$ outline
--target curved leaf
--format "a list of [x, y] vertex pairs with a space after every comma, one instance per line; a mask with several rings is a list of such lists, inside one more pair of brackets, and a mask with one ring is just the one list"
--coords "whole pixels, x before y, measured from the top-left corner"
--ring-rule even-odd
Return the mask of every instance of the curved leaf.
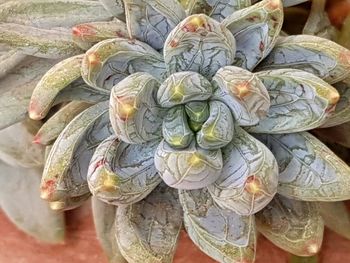
[[236, 262], [253, 262], [255, 257], [256, 236], [254, 216], [240, 216], [232, 211], [219, 208], [215, 203], [206, 189], [187, 191], [181, 190], [179, 193], [180, 199], [184, 212], [184, 220], [186, 229], [193, 242], [205, 253], [217, 261], [225, 263]]
[[342, 80], [349, 76], [350, 66], [350, 51], [343, 47], [329, 40], [323, 38], [307, 35], [298, 35], [294, 36], [280, 37], [276, 43], [274, 48], [269, 55], [258, 67], [259, 70], [280, 69], [287, 68], [303, 70], [313, 74], [331, 84]]
[[311, 202], [305, 202], [293, 200], [277, 195], [264, 210], [256, 214], [256, 222], [258, 231], [273, 243], [284, 250], [299, 256], [308, 256], [315, 255], [320, 249], [322, 243], [323, 237], [324, 226], [322, 218], [319, 214], [318, 209], [316, 204]]
[[164, 59], [168, 69], [171, 74], [176, 72], [189, 71], [197, 72], [204, 76], [204, 77], [211, 78], [221, 67], [232, 64], [235, 54], [235, 39], [229, 31], [215, 20], [203, 14], [193, 15], [185, 19], [174, 28], [169, 35], [164, 45]]
[[163, 112], [155, 100], [156, 94], [159, 86], [159, 82], [149, 74], [140, 72], [132, 74], [113, 87], [110, 98], [110, 121], [115, 132], [121, 140], [130, 143], [142, 143], [159, 138], [161, 134], [161, 129]]
[[270, 98], [265, 86], [256, 75], [244, 69], [232, 66], [226, 66], [228, 67], [221, 68], [214, 77], [212, 82], [216, 88], [214, 94], [215, 99], [222, 101], [230, 108], [235, 119], [238, 124], [244, 126], [248, 126], [256, 124], [266, 115], [270, 105]]
[[156, 151], [154, 160], [156, 169], [158, 170], [160, 175], [165, 183], [172, 187], [182, 189], [195, 189], [202, 188], [211, 184], [220, 176], [222, 168], [222, 157], [220, 149], [211, 151], [203, 149], [197, 146], [194, 141], [190, 145], [190, 146], [184, 149], [175, 149], [170, 146], [163, 140], [159, 145]]
[[158, 50], [163, 49], [165, 40], [172, 29], [185, 18], [186, 15], [184, 10], [177, 0], [150, 0], [146, 1], [138, 0], [124, 0], [127, 19], [128, 28], [130, 36], [132, 36], [148, 44]]
[[269, 93], [271, 101], [271, 106], [266, 117], [261, 120], [256, 126], [248, 127], [248, 131], [259, 133], [283, 133], [298, 132], [312, 129], [321, 126], [327, 119], [330, 115], [339, 99], [339, 93], [332, 86], [310, 73], [304, 71], [292, 69], [281, 69], [268, 71], [258, 72], [257, 75], [265, 85]]
[[136, 144], [128, 144], [120, 141], [116, 137], [112, 136], [103, 141], [97, 148], [90, 162], [87, 178], [90, 190], [94, 195], [103, 201], [114, 205], [135, 203], [146, 197], [161, 181], [161, 180], [154, 166], [154, 152], [159, 142], [152, 142], [140, 145]]
[[108, 12], [109, 12], [114, 16], [119, 18], [120, 19], [124, 20], [124, 15], [125, 17], [124, 10], [124, 1], [122, 0], [98, 0], [105, 8]]
[[270, 149], [274, 155], [279, 165], [279, 180], [278, 193], [290, 198], [307, 201], [335, 201], [346, 200], [350, 198], [350, 167], [321, 142], [309, 133], [304, 132], [302, 133], [297, 133], [278, 135], [256, 135], [257, 138], [265, 143]]
[[162, 56], [152, 48], [146, 44], [139, 41], [120, 38], [115, 38], [102, 41], [97, 44], [87, 51], [82, 64], [82, 76], [87, 84], [96, 88], [110, 90], [115, 85], [130, 74], [138, 72], [146, 72], [154, 76], [159, 79], [161, 79], [165, 73], [165, 67]]
[[20, 52], [14, 49], [9, 49], [11, 50], [6, 50], [4, 51], [0, 50], [0, 79], [4, 77], [19, 64], [25, 60], [26, 59], [28, 59], [27, 55], [23, 54]]
[[226, 18], [222, 23], [234, 36], [236, 40], [236, 55], [234, 64], [240, 67], [250, 70], [254, 69], [258, 63], [262, 61], [267, 56], [274, 46], [278, 36], [279, 36], [283, 21], [283, 8], [281, 0], [264, 0], [252, 6], [235, 12]]
[[87, 176], [88, 164], [92, 156], [94, 151], [100, 142], [113, 133], [110, 126], [108, 116], [108, 103], [102, 102], [87, 109], [74, 118], [62, 132], [55, 142], [46, 162], [41, 183], [41, 197], [51, 202], [55, 201], [60, 202], [56, 204], [60, 206], [64, 206], [66, 202], [70, 203], [72, 198], [77, 198], [89, 194], [89, 190], [86, 177]]
[[162, 184], [158, 187], [145, 199], [137, 203], [127, 206], [121, 206], [117, 208], [116, 225], [116, 236], [119, 247], [123, 255], [128, 262], [143, 263], [169, 263], [173, 262], [173, 257], [175, 252], [176, 246], [182, 223], [182, 210], [178, 200], [177, 190], [169, 188]]
[[278, 169], [276, 160], [270, 151], [261, 143], [248, 134], [242, 129], [236, 126], [236, 131], [231, 143], [222, 149], [223, 159], [223, 167], [221, 175], [212, 185], [208, 186], [209, 191], [217, 204], [222, 207], [233, 211], [239, 214], [244, 215], [253, 214], [265, 207], [271, 200], [277, 191], [278, 175]]

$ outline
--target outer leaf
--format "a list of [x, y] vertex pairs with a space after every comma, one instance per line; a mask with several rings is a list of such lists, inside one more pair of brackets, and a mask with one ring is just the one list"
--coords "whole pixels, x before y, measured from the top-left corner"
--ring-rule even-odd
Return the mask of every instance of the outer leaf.
[[73, 39], [76, 44], [81, 48], [85, 50], [90, 48], [97, 43], [106, 39], [112, 39], [110, 38], [120, 37], [127, 38], [128, 36], [127, 28], [125, 23], [115, 18], [114, 20], [106, 22], [96, 22], [81, 24], [77, 25], [72, 28]]
[[164, 43], [168, 35], [173, 28], [184, 19], [186, 15], [184, 10], [178, 1], [174, 0], [150, 0], [146, 1], [140, 0], [124, 0], [125, 4], [128, 28], [130, 36], [133, 36], [142, 41], [149, 44], [149, 45], [158, 50], [163, 49]]
[[212, 150], [221, 148], [227, 145], [232, 139], [234, 135], [234, 120], [231, 113], [230, 109], [223, 103], [219, 101], [209, 101], [210, 112], [210, 116], [203, 124], [200, 131], [196, 135], [196, 140], [199, 146], [204, 149], [208, 149]]
[[196, 145], [194, 140], [188, 148], [179, 150], [174, 149], [163, 140], [159, 145], [156, 151], [154, 160], [156, 169], [158, 170], [160, 175], [165, 183], [172, 187], [182, 189], [195, 189], [202, 188], [211, 184], [220, 176], [223, 164], [222, 163], [222, 156], [220, 150], [211, 151], [202, 149]]
[[7, 23], [12, 23], [19, 24], [41, 28], [67, 27], [68, 28], [76, 24], [95, 21], [106, 20], [111, 18], [111, 16], [98, 2], [92, 1], [70, 0], [71, 1], [63, 0], [31, 0], [21, 1], [15, 0], [2, 5], [0, 12], [0, 22]]
[[124, 4], [123, 0], [98, 0], [105, 8], [106, 10], [116, 17], [120, 18], [120, 19], [124, 18]]
[[270, 105], [270, 98], [265, 86], [256, 75], [246, 70], [232, 66], [228, 66], [219, 70], [213, 79], [213, 83], [216, 88], [214, 95], [215, 99], [222, 101], [230, 108], [235, 119], [239, 125], [248, 126], [256, 124], [266, 115]]
[[181, 229], [182, 221], [182, 210], [178, 201], [177, 190], [169, 188], [164, 185], [160, 185], [145, 199], [135, 204], [127, 206], [122, 206], [118, 207], [116, 219], [116, 234], [118, 244], [123, 255], [128, 262], [141, 263], [171, 263], [175, 252], [178, 236]]
[[284, 7], [287, 7], [300, 4], [301, 3], [309, 1], [310, 0], [283, 0], [283, 3]]
[[48, 113], [53, 104], [55, 99], [60, 92], [70, 84], [81, 77], [81, 66], [83, 55], [79, 55], [64, 60], [60, 62], [53, 67], [48, 71], [44, 75], [36, 86], [33, 92], [29, 106], [29, 115], [31, 119], [36, 120], [43, 119]]
[[120, 141], [116, 137], [112, 136], [103, 141], [96, 150], [90, 162], [87, 178], [90, 190], [94, 195], [103, 201], [114, 205], [135, 203], [146, 197], [161, 181], [161, 180], [154, 166], [154, 152], [159, 142], [152, 142], [141, 145], [136, 144], [132, 145]]
[[110, 121], [115, 132], [121, 140], [130, 143], [142, 143], [156, 139], [160, 137], [161, 133], [160, 127], [162, 123], [162, 111], [156, 102], [155, 99], [159, 84], [156, 78], [149, 74], [140, 72], [129, 76], [113, 87], [110, 98]]
[[15, 225], [23, 231], [41, 241], [49, 243], [62, 243], [64, 239], [65, 226], [63, 214], [51, 211], [47, 203], [39, 198], [38, 189], [40, 182], [41, 168], [28, 168], [12, 167], [1, 163], [0, 166], [1, 170], [0, 177], [0, 204], [1, 208]]
[[2, 23], [0, 26], [0, 44], [4, 44], [6, 46], [17, 49], [25, 54], [45, 58], [60, 59], [79, 54], [82, 52], [74, 43], [71, 39], [69, 30], [61, 28], [53, 29], [41, 29], [34, 27], [21, 25], [10, 23]]
[[161, 78], [165, 71], [165, 66], [161, 55], [149, 46], [136, 40], [131, 40], [120, 38], [105, 40], [100, 42], [88, 50], [82, 64], [82, 75], [87, 84], [94, 87], [109, 90], [120, 81], [132, 73], [141, 72], [146, 72], [151, 74], [157, 78]]
[[182, 149], [188, 147], [192, 141], [194, 137], [194, 135], [188, 124], [187, 118], [184, 106], [180, 105], [179, 106], [175, 106], [170, 109], [169, 110], [163, 121], [162, 130], [164, 140], [173, 148]]
[[212, 94], [212, 85], [206, 78], [199, 74], [189, 71], [174, 73], [163, 82], [159, 88], [157, 95], [157, 100], [159, 104], [164, 107], [170, 108], [176, 105], [182, 104], [186, 104], [192, 101], [204, 101], [208, 99]]
[[252, 132], [263, 133], [286, 133], [303, 131], [312, 129], [322, 125], [333, 110], [339, 99], [339, 94], [336, 89], [312, 74], [304, 71], [292, 69], [282, 69], [267, 71], [257, 73], [258, 77], [261, 79], [268, 91], [271, 99], [271, 106], [266, 118], [262, 119], [256, 126], [250, 127], [247, 129]]
[[333, 85], [339, 93], [340, 97], [339, 101], [336, 105], [334, 112], [329, 116], [328, 117], [326, 121], [321, 127], [324, 128], [335, 126], [345, 123], [350, 121], [350, 78], [348, 78], [341, 82], [337, 83]]
[[16, 167], [26, 167], [24, 168], [38, 167], [42, 166], [44, 162], [44, 149], [42, 146], [33, 144], [32, 142], [34, 136], [27, 129], [23, 123], [18, 123], [0, 131], [0, 160], [8, 165]]
[[205, 253], [217, 261], [225, 263], [236, 262], [254, 262], [256, 241], [255, 224], [253, 216], [240, 216], [229, 210], [222, 209], [218, 207], [206, 189], [200, 189], [202, 190], [180, 191], [180, 200], [184, 210], [184, 218], [185, 226], [190, 237], [195, 244]]
[[45, 122], [37, 133], [34, 139], [34, 142], [44, 145], [48, 145], [54, 142], [59, 135], [68, 124], [80, 113], [84, 110], [88, 108], [91, 104], [84, 102], [72, 101], [74, 102], [69, 103], [56, 112], [54, 115]]
[[[175, 27], [169, 35], [164, 45], [164, 59], [169, 72], [172, 73], [186, 71], [194, 71], [199, 73], [205, 77], [211, 78], [221, 67], [232, 64], [235, 54], [235, 40], [231, 33], [226, 28], [221, 26], [218, 22], [213, 19], [202, 14], [188, 17]], [[214, 46], [216, 50], [212, 50]]]
[[91, 197], [91, 195], [88, 191], [87, 193], [77, 196], [71, 197], [73, 196], [67, 196], [63, 198], [58, 201], [53, 201], [49, 202], [49, 205], [52, 210], [57, 211], [62, 211], [71, 210], [76, 208], [80, 206], [85, 202]]
[[261, 143], [248, 134], [243, 129], [236, 127], [236, 132], [231, 143], [222, 149], [223, 155], [223, 167], [221, 175], [212, 185], [208, 186], [208, 189], [217, 204], [223, 208], [232, 210], [238, 214], [245, 215], [253, 214], [265, 207], [271, 200], [277, 191], [278, 175], [278, 170], [276, 160], [270, 151]]
[[72, 120], [68, 126], [67, 125], [55, 142], [46, 162], [41, 185], [41, 197], [49, 201], [62, 201], [68, 199], [85, 195], [89, 193], [89, 191], [86, 179], [88, 164], [92, 156], [94, 151], [100, 142], [112, 133], [109, 123], [108, 116], [108, 103], [103, 102], [93, 106], [84, 111]]
[[4, 77], [19, 64], [25, 60], [23, 59], [27, 59], [27, 56], [18, 51], [14, 49], [10, 50], [0, 51], [0, 79]]
[[127, 263], [127, 262], [122, 255], [116, 242], [116, 238], [114, 234], [114, 228], [117, 206], [107, 204], [101, 201], [98, 198], [94, 197], [92, 199], [92, 206], [93, 218], [97, 237], [102, 247], [108, 258], [110, 263]]
[[187, 13], [191, 14], [195, 14], [204, 13], [216, 20], [220, 22], [237, 10], [247, 7], [251, 5], [251, 0], [190, 0], [186, 1], [185, 8], [187, 9]]
[[240, 67], [250, 70], [254, 69], [258, 63], [262, 61], [269, 53], [275, 44], [283, 23], [283, 8], [281, 0], [264, 0], [259, 3], [247, 8], [235, 12], [226, 18], [222, 23], [229, 29], [236, 39], [237, 50], [234, 64]]
[[326, 226], [333, 231], [341, 236], [346, 237], [344, 238], [350, 239], [350, 216], [346, 206], [343, 202], [319, 202], [320, 212], [321, 215], [324, 221]]
[[277, 246], [293, 254], [300, 256], [308, 256], [315, 255], [319, 250], [322, 244], [324, 227], [322, 217], [319, 215], [317, 205], [311, 202], [304, 202], [288, 199], [279, 195], [277, 195], [267, 207], [262, 211], [256, 214], [257, 229], [261, 233], [273, 243]]
[[0, 130], [25, 119], [27, 115], [30, 98], [35, 87], [44, 73], [57, 62], [56, 61], [34, 58], [30, 58], [19, 65], [10, 73], [0, 80], [0, 113], [1, 111], [0, 120]]
[[336, 201], [345, 200], [350, 198], [350, 180], [349, 176], [350, 170], [349, 166], [332, 152], [331, 150], [309, 133], [299, 133], [279, 135], [258, 135], [257, 137], [267, 145], [273, 153], [279, 165], [279, 180], [278, 193], [290, 198], [307, 201]]
[[330, 84], [338, 82], [348, 77], [350, 68], [350, 51], [343, 47], [329, 40], [314, 36], [304, 35], [299, 35], [295, 36], [288, 36], [279, 38], [274, 48], [267, 58], [259, 65], [259, 70], [276, 69], [288, 68], [304, 70], [321, 78]]

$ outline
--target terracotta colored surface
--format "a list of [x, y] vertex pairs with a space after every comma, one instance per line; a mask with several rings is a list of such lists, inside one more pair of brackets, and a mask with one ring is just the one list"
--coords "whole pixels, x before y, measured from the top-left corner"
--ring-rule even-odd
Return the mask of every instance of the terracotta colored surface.
[[[15, 228], [1, 212], [0, 214], [0, 263], [67, 263], [108, 263], [100, 248], [96, 239], [93, 227], [91, 212], [88, 204], [82, 208], [67, 213], [67, 221], [68, 233], [65, 245], [50, 245], [42, 244], [27, 236]], [[326, 231], [322, 253], [320, 259], [320, 263], [343, 263], [350, 262], [350, 241], [340, 237], [330, 231]], [[215, 262], [198, 250], [188, 238], [184, 231], [176, 254], [174, 263], [213, 263]], [[264, 238], [260, 236], [258, 246], [257, 263], [287, 263], [288, 255], [284, 252], [273, 245]]]

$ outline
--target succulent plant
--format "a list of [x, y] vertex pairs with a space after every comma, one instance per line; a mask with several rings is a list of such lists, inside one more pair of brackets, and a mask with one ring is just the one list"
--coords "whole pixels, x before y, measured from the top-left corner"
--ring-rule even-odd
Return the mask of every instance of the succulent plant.
[[[25, 97], [15, 88], [3, 93], [0, 99], [4, 110], [0, 118], [0, 126], [4, 128], [23, 120], [28, 112], [30, 119], [43, 122], [33, 141], [48, 147], [41, 185], [41, 197], [49, 202], [52, 209], [61, 211], [76, 208], [93, 195], [94, 220], [100, 241], [112, 262], [172, 262], [179, 233], [183, 224], [193, 242], [204, 252], [219, 262], [251, 262], [255, 260], [256, 239], [258, 231], [284, 250], [299, 256], [312, 256], [318, 252], [322, 243], [325, 211], [336, 210], [334, 218], [325, 216], [325, 222], [338, 232], [337, 225], [347, 225], [348, 220], [341, 201], [350, 199], [349, 166], [308, 131], [318, 127], [336, 126], [349, 121], [346, 85], [350, 72], [350, 51], [329, 40], [312, 35], [280, 36], [283, 19], [283, 6], [281, 0], [264, 0], [252, 5], [250, 0], [205, 1], [141, 0], [68, 1], [64, 0], [34, 1], [8, 1], [1, 6], [0, 43], [5, 45], [4, 77], [30, 56], [36, 56], [34, 71], [22, 77], [27, 84]], [[55, 64], [42, 77], [41, 64], [47, 60]], [[303, 1], [285, 1], [286, 6]], [[67, 32], [72, 25], [73, 38]]]

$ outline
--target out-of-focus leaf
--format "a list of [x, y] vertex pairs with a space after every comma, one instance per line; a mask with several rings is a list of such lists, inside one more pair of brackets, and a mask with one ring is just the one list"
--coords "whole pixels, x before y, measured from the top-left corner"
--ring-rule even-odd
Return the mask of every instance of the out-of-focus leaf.
[[103, 40], [87, 51], [82, 64], [82, 76], [86, 83], [96, 88], [111, 90], [113, 86], [129, 75], [138, 72], [146, 72], [161, 80], [165, 71], [165, 67], [163, 59], [160, 53], [159, 53], [145, 43], [135, 40], [119, 38]]
[[217, 204], [225, 209], [229, 209], [239, 214], [244, 215], [253, 214], [265, 207], [271, 200], [277, 191], [278, 175], [278, 169], [276, 160], [270, 151], [260, 142], [251, 136], [241, 128], [236, 127], [236, 131], [231, 143], [222, 149], [223, 159], [223, 167], [220, 178], [207, 188]]
[[294, 199], [308, 201], [335, 201], [346, 200], [350, 198], [350, 167], [327, 147], [323, 143], [307, 132], [297, 133], [275, 135], [256, 135], [256, 137], [269, 147], [278, 162], [279, 168], [279, 178], [278, 193], [287, 197]]
[[8, 49], [10, 50], [1, 51], [0, 49], [0, 79], [4, 77], [20, 63], [24, 61], [24, 59], [27, 59], [27, 56], [18, 51], [14, 49]]
[[115, 232], [114, 234], [115, 220], [117, 207], [113, 205], [110, 205], [102, 201], [95, 197], [91, 198], [92, 206], [93, 218], [97, 237], [104, 251], [107, 256], [110, 263], [127, 263], [127, 262], [122, 255], [116, 242]]
[[203, 14], [193, 15], [186, 18], [173, 29], [169, 35], [164, 45], [164, 59], [169, 72], [172, 73], [186, 71], [192, 71], [197, 72], [205, 77], [210, 78], [222, 67], [233, 63], [236, 48], [235, 47], [235, 40], [231, 33], [217, 21]]
[[329, 40], [315, 36], [307, 35], [298, 35], [294, 36], [280, 37], [276, 43], [274, 48], [263, 62], [259, 64], [258, 70], [281, 69], [289, 68], [303, 70], [313, 74], [331, 84], [341, 81], [348, 77], [350, 73], [350, 51], [343, 47]]
[[124, 20], [124, 1], [122, 0], [96, 0], [98, 1], [104, 6], [106, 10], [112, 14], [114, 16], [120, 19]]
[[51, 211], [48, 204], [39, 198], [38, 191], [42, 169], [40, 168], [30, 168], [12, 167], [0, 162], [0, 207], [15, 225], [20, 229], [30, 235], [41, 241], [49, 243], [63, 243], [65, 231], [64, 216], [62, 213]]
[[259, 72], [257, 74], [267, 89], [269, 93], [271, 101], [271, 106], [266, 117], [261, 120], [256, 126], [248, 127], [248, 131], [259, 133], [286, 133], [303, 131], [312, 129], [321, 126], [327, 119], [330, 115], [339, 99], [340, 96], [337, 90], [321, 79], [308, 72], [294, 69], [282, 69]]
[[184, 211], [184, 220], [186, 229], [193, 242], [205, 253], [219, 262], [227, 263], [234, 262], [253, 262], [255, 257], [256, 237], [254, 216], [241, 216], [230, 210], [222, 209], [218, 207], [206, 189], [200, 190], [179, 190], [180, 201]]
[[306, 2], [310, 0], [283, 0], [283, 6], [286, 7], [287, 7], [300, 4]]
[[264, 0], [252, 6], [235, 12], [226, 18], [222, 23], [229, 29], [236, 39], [236, 52], [234, 65], [250, 70], [254, 69], [258, 63], [264, 59], [269, 53], [275, 44], [281, 30], [283, 21], [283, 8], [281, 0]]
[[260, 212], [255, 215], [257, 227], [258, 231], [264, 235], [268, 239], [277, 246], [290, 253], [300, 256], [311, 256], [316, 254], [320, 249], [323, 238], [324, 224], [322, 218], [319, 214], [317, 204], [313, 202], [305, 202], [289, 199], [276, 194], [274, 199]]
[[161, 180], [154, 166], [154, 153], [158, 143], [157, 141], [143, 144], [128, 144], [119, 140], [115, 136], [111, 136], [102, 142], [97, 148], [90, 162], [87, 178], [90, 190], [95, 196], [106, 202], [114, 205], [135, 203], [146, 197], [161, 181]]
[[25, 54], [43, 58], [62, 59], [82, 53], [82, 50], [77, 46], [75, 44], [71, 38], [71, 34], [69, 30], [64, 28], [44, 29], [11, 23], [0, 23], [0, 44], [3, 44], [11, 48], [14, 48]]
[[163, 140], [159, 145], [156, 151], [154, 160], [156, 169], [158, 170], [160, 175], [165, 183], [172, 187], [180, 189], [195, 189], [202, 188], [211, 184], [218, 179], [221, 173], [223, 165], [221, 150], [206, 150], [199, 147], [194, 141], [185, 149], [175, 149], [173, 148]]
[[178, 196], [177, 191], [162, 184], [155, 189], [150, 195], [140, 202], [127, 206], [126, 205], [118, 207], [116, 219], [116, 235], [118, 244], [122, 254], [128, 262], [159, 263], [172, 263], [178, 239], [182, 224], [182, 210], [178, 200]]
[[50, 118], [46, 121], [37, 133], [34, 139], [34, 142], [44, 145], [48, 145], [54, 142], [54, 141], [68, 124], [80, 113], [84, 110], [88, 108], [91, 104], [85, 102], [73, 101], [63, 107], [59, 110]]

